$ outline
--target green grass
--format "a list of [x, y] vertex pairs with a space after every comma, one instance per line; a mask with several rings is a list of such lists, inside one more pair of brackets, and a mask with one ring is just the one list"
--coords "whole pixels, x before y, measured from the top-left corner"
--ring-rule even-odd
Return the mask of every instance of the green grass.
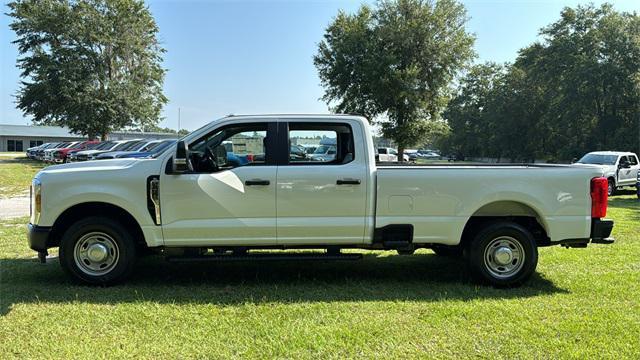
[[36, 173], [45, 166], [42, 162], [32, 161], [25, 157], [23, 153], [0, 153], [0, 197], [24, 196], [28, 196], [31, 180]]
[[541, 248], [538, 271], [524, 287], [506, 290], [473, 285], [461, 261], [440, 258], [425, 250], [414, 256], [397, 256], [392, 252], [365, 252], [364, 260], [357, 262], [323, 263], [170, 264], [155, 256], [141, 260], [132, 279], [124, 285], [106, 288], [75, 285], [65, 276], [56, 260], [40, 265], [26, 245], [24, 218], [0, 222], [0, 358], [314, 358], [471, 358], [640, 358], [640, 202], [629, 192], [612, 199], [609, 214], [616, 222], [614, 233], [618, 241], [612, 245], [591, 245], [588, 249]]

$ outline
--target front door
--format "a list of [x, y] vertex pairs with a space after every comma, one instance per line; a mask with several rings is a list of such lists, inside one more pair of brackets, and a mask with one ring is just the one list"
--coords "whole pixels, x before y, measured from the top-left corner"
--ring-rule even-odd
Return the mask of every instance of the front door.
[[280, 141], [289, 142], [281, 144], [279, 149], [306, 148], [315, 147], [314, 153], [301, 156], [305, 151], [289, 151], [288, 156], [280, 158], [277, 177], [277, 221], [278, 243], [288, 245], [343, 244], [361, 244], [364, 238], [368, 172], [367, 162], [364, 156], [364, 144], [354, 144], [353, 124], [335, 122], [317, 123], [294, 122], [279, 124]]
[[[270, 158], [271, 147], [269, 139], [275, 139], [275, 123], [254, 123], [234, 124], [217, 129], [188, 145], [189, 152], [190, 172], [182, 174], [162, 174], [160, 182], [160, 195], [162, 210], [162, 226], [165, 244], [171, 246], [196, 246], [219, 245], [237, 246], [244, 245], [272, 245], [276, 243], [276, 162]], [[226, 160], [220, 160], [219, 151], [226, 152]]]

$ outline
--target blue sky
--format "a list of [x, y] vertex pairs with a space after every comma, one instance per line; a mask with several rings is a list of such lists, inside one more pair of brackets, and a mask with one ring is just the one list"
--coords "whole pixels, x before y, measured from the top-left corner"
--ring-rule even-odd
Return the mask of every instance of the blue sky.
[[[325, 28], [340, 9], [350, 12], [356, 11], [362, 1], [147, 1], [160, 29], [159, 39], [166, 50], [164, 67], [168, 69], [164, 89], [169, 101], [164, 110], [164, 120], [159, 125], [178, 128], [178, 108], [181, 109], [181, 127], [191, 130], [226, 114], [267, 113], [328, 113], [327, 105], [319, 100], [323, 93], [312, 59]], [[587, 1], [473, 1], [464, 1], [470, 18], [467, 28], [477, 36], [475, 47], [479, 57], [476, 61], [513, 61], [519, 49], [535, 41], [540, 28], [556, 20], [563, 6], [574, 6]], [[16, 48], [10, 43], [15, 37], [8, 27], [10, 19], [3, 14], [0, 18], [0, 123], [25, 124], [30, 123], [15, 106], [13, 96], [19, 87], [19, 71], [15, 68]], [[615, 9], [623, 11], [640, 11], [640, 0], [619, 0], [613, 2]]]

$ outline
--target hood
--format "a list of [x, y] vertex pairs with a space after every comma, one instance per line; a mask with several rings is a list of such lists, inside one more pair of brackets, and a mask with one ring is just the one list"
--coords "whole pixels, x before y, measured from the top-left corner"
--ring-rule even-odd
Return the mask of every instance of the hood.
[[608, 175], [615, 174], [617, 170], [617, 169], [616, 165], [591, 164], [575, 163], [570, 165], [575, 166], [582, 167], [595, 168], [601, 170], [605, 176]]
[[129, 153], [131, 153], [127, 151], [106, 151], [108, 152], [103, 152], [99, 154], [102, 157], [107, 157], [114, 158], [118, 155]]
[[100, 171], [119, 170], [127, 168], [138, 162], [133, 159], [112, 159], [114, 160], [80, 162], [76, 163], [70, 163], [50, 166], [43, 169], [35, 176], [39, 177], [43, 175], [63, 173], [61, 174], [89, 171]]
[[83, 150], [75, 153], [77, 155], [89, 155], [93, 154], [97, 152], [99, 152], [102, 150]]

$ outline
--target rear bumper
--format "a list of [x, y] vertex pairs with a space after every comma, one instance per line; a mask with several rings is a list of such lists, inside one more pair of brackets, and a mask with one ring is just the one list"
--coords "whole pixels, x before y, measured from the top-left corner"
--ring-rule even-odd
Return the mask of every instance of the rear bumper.
[[50, 227], [43, 227], [35, 225], [30, 223], [27, 225], [28, 229], [28, 237], [29, 247], [33, 250], [40, 252], [46, 251], [47, 249], [55, 246], [51, 241], [50, 233], [52, 228]]
[[613, 220], [605, 219], [592, 219], [591, 227], [590, 238], [579, 238], [565, 239], [551, 243], [551, 245], [561, 245], [569, 247], [577, 247], [581, 248], [586, 247], [590, 243], [607, 244], [611, 244], [615, 242], [615, 239], [610, 236], [614, 225]]
[[603, 219], [593, 219], [591, 229], [591, 242], [594, 243], [610, 244], [614, 242], [614, 238], [610, 237], [614, 224], [613, 220]]

